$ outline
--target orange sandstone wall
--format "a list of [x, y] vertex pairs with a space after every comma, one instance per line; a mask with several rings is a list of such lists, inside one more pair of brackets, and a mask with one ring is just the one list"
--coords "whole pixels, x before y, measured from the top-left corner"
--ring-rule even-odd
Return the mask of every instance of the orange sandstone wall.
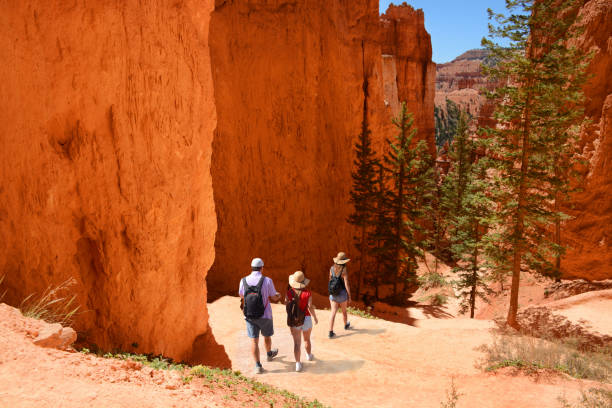
[[0, 96], [0, 274], [6, 275], [7, 301], [16, 305], [26, 296], [72, 277], [81, 308], [76, 327], [83, 338], [107, 349], [160, 353], [177, 359], [228, 364], [224, 353], [215, 343], [208, 325], [206, 298], [212, 293], [235, 293], [239, 277], [249, 272], [249, 259], [261, 255], [281, 291], [290, 272], [305, 269], [317, 290], [324, 290], [332, 256], [341, 249], [354, 256], [351, 246], [353, 232], [346, 222], [355, 144], [365, 107], [376, 147], [381, 151], [393, 128], [389, 121], [404, 98], [416, 115], [419, 134], [433, 145], [433, 91], [435, 74], [431, 59], [431, 45], [420, 13], [405, 5], [380, 20], [377, 1], [314, 0], [190, 1], [177, 2], [153, 1], [115, 3], [87, 1], [68, 5], [54, 0], [42, 6], [33, 1], [4, 3], [0, 18]]
[[590, 163], [584, 170], [584, 191], [574, 196], [572, 200], [572, 207], [567, 211], [576, 218], [569, 221], [562, 231], [562, 237], [570, 248], [561, 265], [565, 276], [592, 279], [601, 279], [612, 278], [612, 46], [612, 3], [608, 0], [586, 0], [580, 12], [586, 29], [577, 43], [581, 48], [595, 52], [588, 71], [594, 75], [585, 88], [587, 117], [591, 120], [591, 125], [581, 134], [580, 147], [582, 157]]
[[405, 4], [401, 6], [390, 5], [386, 12], [381, 16], [382, 34], [382, 53], [394, 61], [396, 75], [397, 89], [399, 101], [405, 101], [409, 112], [413, 113], [415, 120], [415, 125], [419, 131], [419, 138], [427, 141], [430, 147], [430, 153], [435, 156], [435, 132], [434, 109], [436, 64], [432, 62], [432, 53], [431, 38], [424, 27], [424, 14], [421, 9], [415, 10]]
[[211, 2], [190, 0], [177, 3], [168, 1], [120, 2], [9, 1], [0, 6], [0, 181], [0, 274], [6, 274], [7, 301], [17, 305], [24, 297], [72, 276], [77, 281], [74, 290], [82, 307], [76, 329], [89, 340], [106, 349], [119, 348], [130, 351], [162, 353], [180, 360], [204, 357], [200, 349], [212, 341], [208, 331], [205, 276], [213, 262], [216, 221], [210, 172], [211, 147], [216, 120], [208, 43]]
[[[359, 133], [364, 106], [364, 81], [368, 82], [367, 113], [376, 147], [381, 148], [391, 128], [392, 107], [398, 105], [397, 96], [406, 99], [416, 115], [420, 133], [433, 145], [433, 94], [435, 71], [431, 62], [431, 43], [423, 25], [423, 16], [409, 7], [402, 7], [381, 22], [376, 1], [348, 2], [341, 0], [296, 1], [284, 0], [225, 1], [219, 0], [212, 14], [210, 40], [218, 124], [213, 144], [212, 175], [218, 226], [215, 263], [207, 278], [209, 294], [236, 293], [240, 276], [248, 275], [250, 259], [256, 256], [264, 258], [265, 273], [274, 279], [278, 290], [286, 289], [288, 275], [298, 269], [305, 270], [317, 290], [325, 290], [331, 258], [341, 249], [352, 255], [352, 231], [346, 220], [352, 209], [348, 203], [354, 154], [354, 143]], [[383, 48], [396, 59], [397, 77], [390, 76], [390, 70], [383, 72]]]

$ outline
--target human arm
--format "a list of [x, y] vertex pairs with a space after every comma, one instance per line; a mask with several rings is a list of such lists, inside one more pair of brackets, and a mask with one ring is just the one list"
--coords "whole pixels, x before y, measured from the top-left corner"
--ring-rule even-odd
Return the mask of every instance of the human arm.
[[312, 296], [310, 296], [308, 302], [308, 309], [316, 325], [317, 323], [318, 325], [318, 318], [317, 318], [314, 305], [312, 303]]
[[272, 280], [268, 278], [266, 279], [269, 279], [270, 285], [270, 293], [273, 295], [269, 295], [269, 298], [270, 302], [277, 302], [280, 300], [281, 296], [282, 295], [278, 292], [277, 292], [275, 288]]
[[348, 295], [348, 302], [352, 301], [351, 300], [351, 294], [348, 276], [348, 272], [346, 268], [346, 266], [343, 271], [343, 277], [345, 285], [346, 290]]

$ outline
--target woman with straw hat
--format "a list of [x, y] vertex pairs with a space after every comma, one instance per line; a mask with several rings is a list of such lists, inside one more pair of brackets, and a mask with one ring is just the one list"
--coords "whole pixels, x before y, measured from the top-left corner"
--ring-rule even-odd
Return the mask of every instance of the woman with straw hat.
[[329, 338], [333, 338], [335, 334], [333, 330], [335, 318], [339, 306], [342, 310], [345, 331], [350, 328], [350, 322], [347, 321], [347, 306], [351, 299], [349, 282], [348, 277], [348, 273], [345, 265], [350, 261], [344, 252], [339, 252], [337, 256], [333, 258], [334, 264], [330, 269], [329, 282], [331, 313], [329, 334]]
[[294, 342], [294, 353], [296, 364], [295, 370], [298, 372], [302, 370], [301, 355], [301, 340], [303, 336], [308, 361], [312, 361], [314, 357], [312, 353], [312, 346], [310, 337], [312, 329], [312, 318], [317, 325], [318, 321], [315, 311], [315, 309], [312, 305], [312, 292], [306, 288], [310, 280], [306, 278], [302, 271], [297, 271], [289, 277], [289, 282], [286, 299], [288, 304], [295, 298], [299, 299], [298, 306], [304, 313], [304, 323], [300, 326], [290, 327], [291, 334]]

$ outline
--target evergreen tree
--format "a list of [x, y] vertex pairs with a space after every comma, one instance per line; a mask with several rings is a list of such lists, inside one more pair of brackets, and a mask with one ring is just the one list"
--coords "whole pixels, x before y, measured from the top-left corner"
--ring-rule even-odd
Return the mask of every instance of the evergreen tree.
[[356, 169], [352, 174], [353, 182], [353, 187], [350, 194], [350, 201], [354, 207], [354, 211], [349, 217], [348, 222], [359, 228], [359, 235], [355, 237], [356, 246], [359, 250], [360, 254], [359, 268], [357, 272], [357, 283], [355, 293], [355, 298], [359, 301], [360, 291], [362, 286], [366, 256], [368, 252], [367, 245], [367, 228], [372, 225], [374, 212], [376, 167], [378, 162], [375, 157], [375, 153], [372, 148], [371, 143], [371, 134], [368, 123], [367, 112], [368, 80], [364, 75], [363, 88], [364, 93], [363, 112], [361, 130], [355, 149], [356, 159], [354, 162]]
[[372, 273], [372, 284], [375, 289], [375, 296], [376, 300], [380, 300], [379, 291], [380, 284], [389, 282], [391, 277], [395, 276], [394, 272], [396, 264], [394, 261], [394, 251], [391, 243], [394, 237], [392, 229], [392, 213], [387, 199], [388, 193], [386, 188], [387, 182], [385, 175], [384, 167], [381, 163], [377, 163], [377, 173], [375, 193], [375, 205], [373, 217], [374, 225], [368, 236], [369, 248], [369, 253], [375, 262]]
[[446, 101], [446, 111], [437, 106], [434, 107], [435, 129], [435, 138], [437, 147], [442, 147], [447, 142], [451, 142], [455, 133], [458, 123], [460, 114], [463, 112], [459, 106], [454, 102], [447, 98]]
[[[580, 115], [574, 115], [572, 108], [581, 104], [582, 95], [579, 90], [586, 61], [582, 54], [567, 44], [577, 33], [573, 26], [580, 0], [505, 0], [510, 16], [489, 12], [490, 18], [498, 24], [489, 24], [490, 36], [508, 40], [510, 44], [503, 47], [483, 38], [483, 45], [489, 49], [498, 64], [493, 67], [482, 67], [495, 82], [504, 84], [488, 95], [498, 101], [495, 116], [499, 126], [485, 130], [489, 137], [491, 154], [497, 173], [495, 178], [499, 225], [489, 236], [494, 244], [488, 256], [498, 269], [512, 273], [510, 300], [507, 322], [511, 327], [517, 328], [518, 295], [521, 270], [527, 269], [549, 275], [554, 272], [553, 259], [560, 254], [560, 246], [551, 241], [549, 231], [559, 214], [549, 204], [555, 200], [555, 192], [567, 183], [556, 170], [560, 151], [566, 151], [571, 144], [570, 127], [579, 120]], [[563, 165], [571, 167], [571, 160]]]
[[453, 271], [459, 278], [455, 284], [462, 298], [461, 304], [461, 312], [470, 311], [470, 317], [474, 318], [476, 298], [481, 298], [486, 301], [490, 292], [484, 271], [482, 256], [489, 244], [483, 235], [494, 220], [492, 210], [494, 204], [489, 196], [489, 188], [486, 172], [489, 159], [476, 157], [478, 142], [469, 137], [468, 117], [462, 114], [457, 127], [457, 131], [449, 153], [453, 165], [444, 183], [445, 195], [448, 199], [447, 203], [449, 216], [451, 249], [456, 262]]
[[424, 230], [422, 226], [423, 216], [431, 210], [430, 204], [433, 196], [434, 187], [433, 160], [430, 155], [425, 141], [413, 141], [417, 131], [413, 126], [413, 119], [412, 114], [408, 113], [405, 103], [402, 103], [401, 112], [393, 121], [398, 130], [395, 141], [390, 143], [390, 149], [385, 158], [386, 171], [389, 175], [390, 188], [386, 195], [386, 200], [390, 214], [391, 222], [390, 226], [391, 235], [383, 242], [383, 246], [392, 253], [392, 258], [395, 263], [393, 274], [393, 297], [397, 296], [398, 283], [402, 280], [405, 288], [407, 283], [416, 281], [417, 259], [423, 257], [422, 248], [426, 245]]

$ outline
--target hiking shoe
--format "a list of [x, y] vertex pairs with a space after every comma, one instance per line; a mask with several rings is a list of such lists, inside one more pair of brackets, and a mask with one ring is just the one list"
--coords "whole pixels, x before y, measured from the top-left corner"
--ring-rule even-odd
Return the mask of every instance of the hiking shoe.
[[350, 328], [350, 322], [347, 322], [344, 327], [345, 330], [349, 330]]
[[255, 374], [262, 374], [263, 372], [263, 368], [261, 364], [256, 364], [255, 368], [254, 370]]
[[301, 372], [302, 370], [302, 363], [300, 362], [296, 362], [295, 371], [297, 372]]
[[329, 331], [328, 337], [331, 338], [333, 338], [335, 335], [336, 334], [332, 331]]
[[272, 361], [274, 357], [278, 354], [278, 349], [272, 349], [268, 352], [267, 353], [267, 359], [268, 361]]
[[312, 361], [314, 360], [314, 356], [311, 352], [311, 354], [307, 354], [307, 361]]

